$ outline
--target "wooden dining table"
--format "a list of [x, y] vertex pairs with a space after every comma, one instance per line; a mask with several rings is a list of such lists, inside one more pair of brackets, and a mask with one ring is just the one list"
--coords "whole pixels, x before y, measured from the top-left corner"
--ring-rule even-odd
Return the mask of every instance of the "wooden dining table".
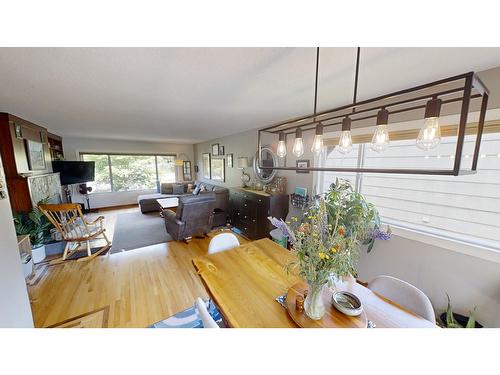
[[[296, 273], [287, 273], [283, 266], [293, 260], [293, 254], [269, 239], [252, 241], [230, 250], [194, 258], [193, 263], [206, 288], [230, 327], [241, 328], [297, 328], [298, 326], [283, 306], [276, 301], [277, 297], [286, 293], [293, 286], [304, 282]], [[413, 313], [390, 300], [373, 292], [357, 282], [343, 283], [341, 288], [354, 294], [361, 300], [367, 319], [374, 323], [376, 327], [417, 328], [436, 328], [435, 324]]]

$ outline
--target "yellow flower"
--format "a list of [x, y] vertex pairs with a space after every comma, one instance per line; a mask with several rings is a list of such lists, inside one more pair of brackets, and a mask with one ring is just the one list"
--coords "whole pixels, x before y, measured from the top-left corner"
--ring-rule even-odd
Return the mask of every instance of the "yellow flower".
[[333, 246], [330, 251], [333, 253], [339, 252], [337, 251], [339, 250], [337, 246]]
[[318, 255], [320, 258], [321, 259], [329, 259], [329, 257], [326, 253], [322, 252], [319, 252]]

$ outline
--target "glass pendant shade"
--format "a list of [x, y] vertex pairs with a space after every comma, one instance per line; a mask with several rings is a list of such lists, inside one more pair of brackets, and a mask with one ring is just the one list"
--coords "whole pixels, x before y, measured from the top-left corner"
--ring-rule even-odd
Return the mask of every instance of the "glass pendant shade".
[[372, 139], [371, 143], [371, 147], [373, 151], [380, 152], [386, 150], [389, 146], [389, 139], [388, 126], [386, 125], [378, 125]]
[[438, 146], [441, 139], [441, 135], [438, 117], [434, 117], [430, 118], [425, 118], [423, 127], [420, 130], [417, 139], [416, 143], [419, 148], [423, 150], [429, 150], [434, 148]]
[[298, 127], [296, 131], [295, 139], [292, 151], [295, 156], [297, 157], [301, 157], [304, 153], [304, 148], [302, 136], [302, 130]]
[[319, 154], [323, 149], [324, 144], [323, 141], [323, 126], [320, 122], [316, 127], [316, 133], [313, 142], [311, 150], [312, 153]]
[[279, 135], [279, 140], [277, 148], [277, 156], [281, 158], [285, 157], [287, 153], [286, 146], [285, 135], [282, 131]]
[[342, 131], [337, 149], [343, 154], [349, 153], [352, 149], [351, 125], [351, 118], [347, 117], [343, 119], [342, 124]]
[[345, 130], [347, 131], [342, 131], [338, 146], [338, 151], [344, 154], [345, 154], [349, 153], [352, 149], [352, 139], [350, 130]]
[[388, 119], [389, 112], [383, 107], [377, 114], [377, 126], [374, 134], [372, 138], [371, 145], [372, 150], [379, 152], [386, 150], [389, 146]]
[[441, 104], [442, 103], [441, 99], [433, 98], [427, 102], [425, 112], [425, 118], [423, 127], [420, 130], [417, 139], [416, 143], [419, 148], [423, 150], [429, 150], [434, 148], [438, 146], [441, 140], [441, 135], [439, 123], [439, 119]]

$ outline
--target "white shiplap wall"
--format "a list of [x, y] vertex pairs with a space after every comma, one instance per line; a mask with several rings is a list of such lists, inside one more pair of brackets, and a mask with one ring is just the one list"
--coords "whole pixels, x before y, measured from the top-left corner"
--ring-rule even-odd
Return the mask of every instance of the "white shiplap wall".
[[[359, 176], [359, 190], [368, 200], [376, 205], [383, 220], [411, 228], [500, 249], [500, 133], [484, 134], [477, 174], [460, 176], [399, 175], [363, 174]], [[391, 142], [391, 146], [382, 153], [373, 152], [368, 145], [364, 145], [364, 157], [363, 162], [365, 167], [418, 168], [450, 169], [452, 166], [456, 140], [451, 138], [444, 138], [438, 149], [425, 152], [416, 148], [414, 140]], [[325, 166], [355, 166], [357, 162], [357, 145], [347, 157], [335, 151], [330, 152], [324, 161]], [[356, 174], [342, 174], [331, 172], [324, 172], [321, 177], [321, 184], [323, 191], [338, 177], [350, 179], [354, 184], [356, 180]], [[475, 138], [469, 135], [464, 145], [463, 166], [470, 167]]]

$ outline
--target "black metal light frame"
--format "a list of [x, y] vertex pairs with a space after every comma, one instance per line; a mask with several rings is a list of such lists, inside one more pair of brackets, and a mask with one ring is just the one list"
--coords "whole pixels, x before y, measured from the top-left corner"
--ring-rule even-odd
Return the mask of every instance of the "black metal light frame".
[[[427, 108], [425, 101], [434, 98], [440, 98], [443, 105], [456, 102], [461, 104], [460, 116], [457, 134], [457, 139], [453, 169], [406, 169], [318, 167], [300, 168], [300, 170], [342, 172], [391, 173], [402, 174], [444, 175], [457, 176], [463, 174], [471, 174], [476, 172], [488, 101], [489, 91], [476, 75], [472, 72], [462, 74], [365, 100], [356, 103], [356, 94], [359, 59], [359, 48], [358, 50], [355, 89], [355, 93], [353, 103], [313, 114], [296, 118], [274, 124], [258, 130], [258, 155], [261, 155], [262, 145], [262, 133], [278, 134], [282, 132], [286, 135], [295, 134], [296, 129], [300, 127], [302, 131], [313, 131], [320, 121], [324, 128], [341, 126], [343, 118], [348, 114], [352, 122], [360, 121], [377, 117], [377, 113], [381, 109], [389, 110], [389, 115]], [[471, 170], [464, 170], [460, 169], [470, 104], [471, 100], [482, 98]], [[285, 166], [268, 167], [262, 166], [259, 157], [258, 168], [263, 169], [288, 170], [298, 170], [298, 168]], [[461, 86], [443, 90], [441, 86], [448, 84], [459, 83], [463, 80]], [[403, 95], [418, 94], [414, 97], [403, 99]], [[459, 97], [447, 98], [448, 95], [462, 93]], [[402, 105], [410, 105], [409, 107], [395, 108]], [[317, 93], [317, 79], [315, 89]], [[422, 90], [426, 93], [419, 94]]]

